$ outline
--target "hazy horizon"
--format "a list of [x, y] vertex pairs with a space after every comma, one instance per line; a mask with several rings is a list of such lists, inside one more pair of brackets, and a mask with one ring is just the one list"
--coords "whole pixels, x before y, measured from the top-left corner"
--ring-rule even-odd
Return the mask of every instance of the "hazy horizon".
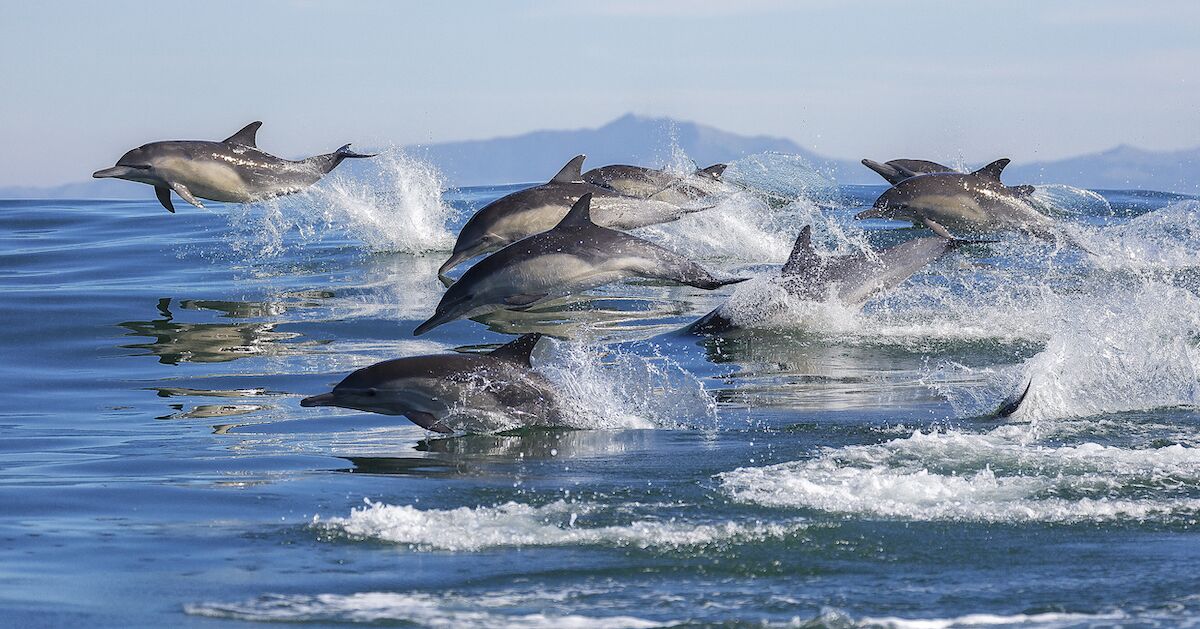
[[596, 128], [626, 113], [691, 121], [738, 134], [783, 137], [827, 157], [843, 159], [902, 155], [975, 162], [1001, 153], [1026, 162], [1051, 160], [1128, 145], [1150, 150], [1178, 150], [1200, 146], [1199, 42], [1200, 4], [1169, 2], [1145, 6], [1119, 2], [993, 5], [934, 2], [917, 7], [873, 2], [812, 2], [800, 7], [768, 0], [747, 3], [617, 2], [594, 6], [469, 3], [449, 7], [368, 2], [332, 5], [303, 0], [154, 6], [116, 0], [99, 5], [76, 1], [47, 6], [5, 5], [4, 80], [16, 89], [0, 104], [0, 140], [9, 147], [0, 166], [0, 186], [41, 186], [80, 181], [136, 145], [159, 139], [222, 139], [250, 120], [264, 120], [259, 144], [284, 157], [325, 152], [349, 141], [361, 146], [411, 145], [512, 136], [536, 130]]

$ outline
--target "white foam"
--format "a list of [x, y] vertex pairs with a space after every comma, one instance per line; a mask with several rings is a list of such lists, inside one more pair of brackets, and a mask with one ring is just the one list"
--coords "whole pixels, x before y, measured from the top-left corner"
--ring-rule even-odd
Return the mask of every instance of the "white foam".
[[493, 506], [467, 507], [445, 510], [423, 510], [407, 505], [389, 505], [367, 501], [364, 507], [352, 510], [349, 516], [326, 519], [314, 518], [313, 526], [328, 533], [406, 545], [415, 550], [477, 551], [503, 547], [596, 545], [666, 551], [786, 537], [803, 527], [798, 521], [768, 523], [756, 522], [722, 522], [707, 524], [688, 521], [637, 520], [622, 525], [588, 526], [589, 520], [601, 512], [600, 507], [584, 503], [554, 502], [540, 507], [511, 502]]
[[1102, 621], [1128, 620], [1128, 615], [1118, 612], [1106, 614], [1055, 613], [1020, 614], [1008, 615], [984, 614], [970, 614], [952, 618], [912, 619], [893, 617], [863, 617], [858, 624], [863, 627], [878, 627], [890, 629], [966, 629], [974, 627], [1027, 627], [1034, 626], [1047, 629], [1085, 625]]
[[1028, 394], [1012, 417], [1019, 420], [1043, 420], [1166, 407], [1200, 405], [1200, 297], [1190, 291], [1151, 281], [1130, 291], [1115, 290], [1102, 297], [1078, 300], [1072, 309], [1076, 316], [1056, 324], [1044, 350], [1026, 361], [1014, 379], [1013, 372], [1000, 372], [995, 379], [1013, 393], [1028, 385]]
[[827, 449], [812, 459], [761, 467], [742, 468], [718, 475], [724, 490], [736, 500], [770, 506], [804, 508], [866, 516], [926, 520], [954, 520], [999, 522], [1160, 521], [1179, 517], [1194, 518], [1200, 511], [1200, 500], [1186, 489], [1200, 483], [1200, 450], [1179, 445], [1148, 449], [1129, 449], [1090, 443], [1068, 446], [1051, 446], [1028, 443], [1029, 433], [1016, 427], [1005, 427], [980, 435], [956, 431], [916, 432], [909, 437], [874, 445]]
[[351, 594], [286, 595], [272, 594], [241, 602], [227, 603], [205, 602], [184, 605], [184, 611], [190, 615], [261, 622], [342, 622], [369, 623], [398, 622], [436, 628], [457, 628], [606, 629], [641, 629], [666, 626], [662, 623], [630, 616], [588, 616], [576, 614], [534, 613], [514, 613], [506, 609], [519, 604], [536, 605], [554, 604], [555, 600], [524, 600], [530, 598], [499, 594], [459, 595], [450, 592], [422, 593], [363, 592]]
[[362, 243], [369, 251], [417, 253], [450, 250], [455, 237], [446, 227], [457, 212], [442, 200], [443, 177], [431, 164], [391, 148], [373, 158], [353, 176], [336, 171], [305, 192], [251, 205], [230, 205], [228, 215], [234, 233], [231, 244], [240, 254], [258, 257], [273, 257], [285, 251], [289, 237], [302, 245], [334, 237], [347, 238]]

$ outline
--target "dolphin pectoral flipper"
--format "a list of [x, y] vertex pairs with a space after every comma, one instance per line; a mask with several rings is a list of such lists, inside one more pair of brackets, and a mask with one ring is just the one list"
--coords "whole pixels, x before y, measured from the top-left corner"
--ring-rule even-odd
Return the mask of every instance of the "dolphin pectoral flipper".
[[1032, 185], [1024, 184], [1026, 185], [1008, 186], [1009, 190], [1020, 196], [1028, 196], [1036, 192], [1036, 188]]
[[962, 239], [954, 237], [946, 228], [933, 220], [926, 217], [921, 220], [936, 235], [949, 241], [951, 248], [957, 248], [963, 246], [977, 244], [991, 244], [999, 241], [994, 240], [972, 239]]
[[454, 431], [439, 422], [441, 421], [435, 416], [429, 413], [420, 411], [409, 410], [402, 414], [415, 424], [425, 429], [444, 434], [450, 434]]
[[530, 305], [544, 298], [549, 294], [545, 293], [541, 293], [539, 294], [522, 294], [512, 295], [504, 298], [504, 303], [510, 306], [521, 307]]
[[183, 183], [175, 182], [168, 182], [170, 189], [176, 192], [179, 196], [192, 205], [198, 208], [205, 208]]
[[165, 209], [171, 213], [176, 213], [170, 196], [170, 187], [160, 185], [155, 187], [156, 197]]

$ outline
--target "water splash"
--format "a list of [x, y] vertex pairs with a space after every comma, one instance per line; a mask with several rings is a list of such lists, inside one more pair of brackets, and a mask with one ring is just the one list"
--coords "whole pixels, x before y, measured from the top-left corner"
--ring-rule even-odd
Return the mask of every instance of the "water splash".
[[379, 155], [353, 177], [336, 172], [306, 192], [251, 205], [232, 206], [228, 215], [233, 232], [230, 245], [241, 255], [264, 258], [276, 257], [292, 246], [332, 240], [343, 240], [364, 245], [367, 251], [417, 253], [450, 250], [455, 238], [446, 226], [455, 218], [456, 210], [442, 200], [443, 179], [439, 171], [429, 163], [395, 150], [388, 150]]
[[537, 362], [538, 370], [555, 383], [570, 427], [588, 429], [649, 428], [715, 428], [717, 419], [715, 402], [701, 381], [673, 360], [652, 349], [650, 357], [617, 347], [603, 350], [581, 343], [555, 343], [546, 360]]

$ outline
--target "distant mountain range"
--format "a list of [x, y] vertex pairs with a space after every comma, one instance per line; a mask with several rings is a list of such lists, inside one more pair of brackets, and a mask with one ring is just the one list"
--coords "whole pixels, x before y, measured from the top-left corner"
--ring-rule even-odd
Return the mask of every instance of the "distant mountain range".
[[[406, 151], [431, 162], [443, 173], [449, 184], [460, 186], [542, 181], [548, 179], [571, 157], [581, 152], [589, 155], [585, 168], [614, 163], [661, 165], [669, 162], [676, 147], [701, 166], [768, 151], [804, 156], [817, 169], [843, 184], [879, 184], [883, 181], [856, 161], [820, 156], [785, 138], [766, 136], [743, 136], [692, 122], [627, 114], [595, 129], [535, 131], [517, 136], [406, 147]], [[1019, 155], [1005, 173], [1006, 183], [1058, 183], [1093, 189], [1142, 189], [1200, 195], [1200, 148], [1168, 152], [1149, 151], [1123, 145], [1104, 152], [1047, 162], [1021, 163]], [[0, 198], [141, 198], [134, 184], [113, 180], [94, 180], [49, 187], [0, 187]], [[341, 166], [353, 174], [368, 174], [370, 166], [365, 161]], [[927, 157], [920, 155], [876, 156], [876, 158]]]

